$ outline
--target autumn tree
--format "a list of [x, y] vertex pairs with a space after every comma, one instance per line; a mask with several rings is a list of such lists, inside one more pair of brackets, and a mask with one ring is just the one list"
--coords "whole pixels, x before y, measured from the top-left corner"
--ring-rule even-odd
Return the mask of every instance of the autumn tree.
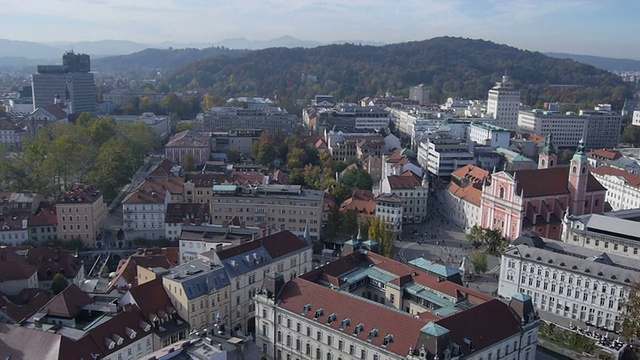
[[640, 338], [640, 283], [637, 282], [628, 288], [629, 293], [627, 299], [622, 301], [622, 335], [628, 339], [636, 339]]
[[484, 246], [489, 254], [497, 254], [505, 248], [507, 244], [499, 229], [495, 229], [483, 228], [482, 227], [475, 225], [467, 236], [467, 238], [471, 245], [476, 249]]
[[394, 237], [389, 229], [388, 225], [385, 219], [376, 216], [371, 219], [369, 223], [368, 232], [368, 239], [378, 242], [379, 253], [384, 256], [392, 259], [395, 255]]
[[476, 251], [471, 252], [469, 258], [470, 262], [473, 267], [475, 274], [485, 274], [488, 269], [488, 263], [487, 254], [482, 251], [474, 250]]

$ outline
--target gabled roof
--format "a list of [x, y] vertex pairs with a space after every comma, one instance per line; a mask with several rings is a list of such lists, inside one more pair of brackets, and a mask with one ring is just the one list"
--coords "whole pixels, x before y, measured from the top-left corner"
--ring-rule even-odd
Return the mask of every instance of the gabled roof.
[[460, 187], [456, 183], [452, 182], [447, 186], [447, 191], [456, 197], [460, 199], [468, 202], [474, 205], [479, 206], [481, 205], [481, 201], [482, 191], [479, 189], [473, 186]]
[[520, 333], [519, 322], [509, 306], [497, 299], [493, 299], [483, 304], [452, 315], [436, 321], [437, 324], [442, 326], [450, 331], [452, 341], [461, 346], [462, 350], [465, 354], [469, 354], [473, 351], [468, 343], [465, 339], [471, 340], [473, 348], [476, 352], [484, 349], [519, 333]]
[[259, 248], [263, 248], [273, 260], [299, 251], [309, 246], [306, 242], [288, 230], [284, 230], [258, 239], [224, 249], [216, 253], [221, 261], [239, 255], [252, 252]]
[[29, 264], [37, 267], [39, 281], [43, 281], [52, 280], [57, 273], [62, 273], [68, 279], [72, 279], [76, 277], [79, 271], [84, 271], [82, 260], [77, 257], [70, 251], [57, 247], [41, 247], [37, 248], [30, 248], [27, 252], [27, 261]]
[[[386, 348], [386, 350], [402, 356], [406, 355], [410, 347], [416, 347], [421, 328], [426, 324], [427, 320], [417, 319], [409, 314], [386, 307], [376, 303], [363, 300], [355, 296], [330, 289], [301, 278], [296, 278], [286, 283], [279, 297], [279, 306], [311, 321], [315, 321], [320, 325], [332, 328], [337, 332], [344, 319], [349, 319], [349, 325], [342, 331], [363, 341], [367, 341], [368, 334], [375, 328], [379, 332], [370, 342], [372, 346], [381, 347], [385, 336], [391, 332], [393, 339]], [[319, 308], [323, 308], [323, 313], [317, 320], [313, 320], [316, 312]], [[354, 335], [354, 330], [361, 322], [364, 326], [358, 335]], [[327, 324], [329, 316], [334, 313], [338, 316], [331, 324]], [[303, 316], [303, 307], [308, 304], [312, 306]]]
[[152, 322], [154, 321], [153, 316], [162, 316], [164, 313], [171, 314], [175, 313], [175, 309], [163, 286], [161, 277], [130, 289], [129, 292], [137, 306], [148, 321]]
[[56, 120], [60, 120], [67, 119], [69, 115], [58, 105], [56, 104], [50, 104], [35, 110], [31, 115], [38, 112], [39, 109], [40, 109], [48, 113], [53, 116]]
[[595, 175], [604, 177], [605, 176], [609, 176], [621, 178], [625, 181], [627, 185], [632, 186], [630, 187], [640, 188], [640, 175], [633, 174], [620, 169], [609, 166], [604, 165], [597, 168], [591, 168], [590, 171]]
[[460, 181], [461, 183], [466, 181], [470, 183], [480, 189], [481, 189], [483, 180], [490, 180], [490, 175], [489, 171], [483, 169], [471, 164], [469, 164], [452, 172], [452, 178]]
[[170, 147], [203, 147], [207, 148], [210, 147], [210, 136], [191, 130], [187, 130], [173, 135], [165, 146], [165, 148]]
[[620, 151], [616, 150], [598, 149], [587, 153], [587, 156], [591, 158], [601, 159], [612, 160], [616, 160], [622, 157], [622, 153]]
[[165, 223], [182, 223], [186, 218], [191, 222], [198, 222], [204, 223], [207, 218], [208, 210], [203, 203], [168, 203], [166, 206], [165, 219]]
[[39, 207], [36, 212], [29, 215], [28, 223], [28, 227], [41, 226], [51, 226], [57, 224], [57, 218], [55, 204], [51, 203], [47, 203], [43, 202]]
[[79, 314], [83, 307], [93, 302], [92, 298], [84, 292], [75, 284], [71, 284], [52, 299], [38, 311], [55, 317], [74, 318]]
[[171, 264], [164, 254], [142, 254], [136, 253], [124, 259], [120, 260], [116, 272], [116, 274], [109, 283], [108, 292], [112, 290], [121, 280], [126, 284], [130, 284], [133, 286], [137, 285], [137, 265], [146, 268], [152, 267], [153, 268], [158, 268], [158, 267], [167, 269], [171, 267]]
[[387, 176], [387, 180], [389, 183], [391, 189], [414, 189], [420, 187], [422, 183], [420, 177], [409, 170], [401, 175], [393, 175]]
[[165, 178], [147, 178], [144, 182], [140, 184], [138, 188], [150, 191], [160, 191], [164, 196], [164, 191], [170, 191], [168, 192], [175, 195], [183, 193], [183, 185], [184, 187], [183, 179], [178, 177], [167, 177]]
[[172, 175], [171, 172], [172, 169], [175, 164], [169, 160], [164, 158], [161, 162], [156, 165], [153, 169], [147, 176], [147, 178], [165, 177], [169, 177]]
[[66, 192], [59, 195], [56, 202], [57, 204], [70, 203], [83, 203], [90, 204], [95, 202], [102, 198], [102, 193], [98, 189], [91, 185], [79, 184], [74, 184], [69, 191]]
[[[508, 172], [510, 176], [515, 177], [517, 184], [516, 194], [524, 193], [524, 197], [529, 198], [543, 196], [569, 194], [568, 181], [569, 167], [554, 167], [556, 168], [525, 170], [521, 170]], [[591, 173], [588, 173], [587, 188], [586, 192], [597, 192], [606, 190]]]
[[61, 359], [61, 343], [63, 336], [59, 334], [26, 328], [19, 326], [0, 323], [0, 354], [0, 358], [5, 359], [44, 360]]

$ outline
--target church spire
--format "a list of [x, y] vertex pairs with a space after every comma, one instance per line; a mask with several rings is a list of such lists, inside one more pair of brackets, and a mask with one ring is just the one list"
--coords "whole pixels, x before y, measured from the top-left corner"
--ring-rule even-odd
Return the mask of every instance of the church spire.
[[557, 156], [555, 147], [553, 144], [553, 136], [551, 132], [545, 138], [545, 142], [542, 151], [539, 156], [538, 169], [545, 169], [554, 167], [557, 163]]

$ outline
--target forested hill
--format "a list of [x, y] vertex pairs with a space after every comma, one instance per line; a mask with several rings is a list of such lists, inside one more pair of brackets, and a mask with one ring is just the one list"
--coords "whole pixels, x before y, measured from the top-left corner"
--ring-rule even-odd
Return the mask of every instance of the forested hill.
[[[331, 45], [308, 49], [298, 48], [274, 48], [248, 52], [236, 58], [220, 57], [202, 60], [185, 66], [171, 74], [166, 80], [174, 87], [208, 88], [214, 96], [226, 97], [239, 95], [278, 96], [283, 100], [309, 99], [318, 94], [333, 94], [336, 99], [353, 100], [390, 91], [395, 95], [407, 95], [408, 87], [424, 83], [430, 87], [433, 101], [440, 101], [452, 95], [476, 99], [486, 99], [487, 92], [506, 71], [510, 77], [523, 92], [523, 103], [534, 104], [539, 101], [563, 101], [570, 102], [587, 101], [610, 102], [619, 107], [630, 93], [619, 78], [605, 71], [570, 60], [547, 57], [541, 53], [521, 50], [487, 41], [448, 37], [441, 37], [428, 40], [381, 46]], [[549, 85], [578, 85], [573, 87]]]
[[122, 72], [135, 71], [149, 69], [175, 69], [198, 60], [224, 55], [232, 57], [247, 52], [244, 50], [233, 50], [222, 47], [211, 47], [203, 49], [188, 48], [180, 49], [160, 49], [150, 48], [127, 55], [115, 56], [102, 58], [92, 59], [92, 68], [97, 71], [111, 71]]
[[570, 59], [587, 64], [592, 65], [598, 68], [610, 71], [640, 71], [640, 60], [626, 59], [612, 58], [587, 55], [582, 55], [563, 53], [546, 53], [546, 55], [557, 58]]

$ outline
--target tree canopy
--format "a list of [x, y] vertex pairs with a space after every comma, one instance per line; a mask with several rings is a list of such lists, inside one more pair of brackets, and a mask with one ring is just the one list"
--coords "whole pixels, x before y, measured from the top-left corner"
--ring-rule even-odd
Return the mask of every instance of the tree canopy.
[[62, 291], [68, 286], [68, 282], [63, 273], [57, 273], [53, 278], [50, 288], [54, 295], [58, 294]]

